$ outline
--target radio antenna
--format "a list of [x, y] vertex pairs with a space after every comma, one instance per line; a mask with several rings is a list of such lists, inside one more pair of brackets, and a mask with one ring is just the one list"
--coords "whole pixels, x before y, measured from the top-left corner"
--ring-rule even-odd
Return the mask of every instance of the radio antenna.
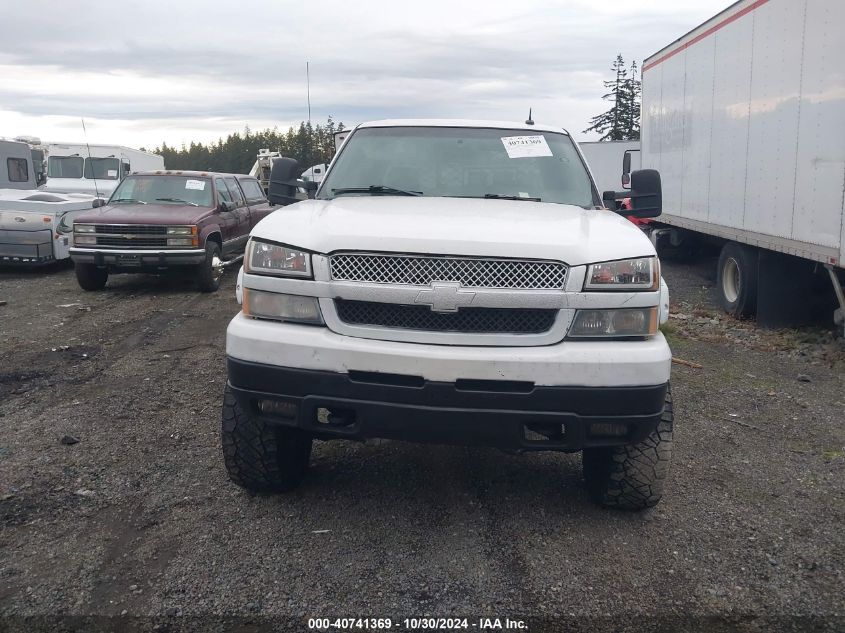
[[308, 145], [308, 162], [311, 162], [313, 154], [313, 132], [311, 122], [311, 113], [310, 90], [310, 62], [306, 60], [306, 81], [307, 97], [308, 119], [308, 130], [309, 134]]
[[[93, 162], [91, 155], [90, 146], [88, 142], [87, 135], [87, 131], [85, 127], [84, 118], [81, 118], [85, 141], [88, 153], [89, 163], [91, 167], [91, 173], [94, 183], [96, 196], [98, 199], [100, 198]], [[83, 178], [84, 176], [84, 167], [83, 169]]]
[[532, 110], [530, 107], [529, 112], [529, 116], [527, 120], [525, 122], [526, 125], [534, 125], [534, 122], [532, 118]]

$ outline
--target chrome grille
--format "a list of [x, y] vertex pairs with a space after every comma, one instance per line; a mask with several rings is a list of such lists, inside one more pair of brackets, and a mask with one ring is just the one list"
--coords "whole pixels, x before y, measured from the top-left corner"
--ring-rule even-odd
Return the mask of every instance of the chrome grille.
[[538, 334], [546, 332], [553, 326], [557, 310], [547, 309], [463, 308], [454, 313], [443, 313], [433, 312], [428, 306], [413, 306], [375, 302], [343, 300], [337, 299], [335, 305], [340, 320], [350, 325], [360, 325], [437, 332], [522, 334]]
[[96, 245], [100, 247], [138, 249], [167, 247], [167, 226], [160, 225], [95, 224], [93, 233], [96, 237]]
[[167, 246], [167, 237], [134, 237], [128, 238], [123, 235], [97, 235], [97, 246], [105, 246], [125, 248], [138, 248], [161, 247]]
[[434, 282], [457, 282], [466, 287], [502, 289], [564, 289], [567, 267], [562, 262], [450, 257], [439, 257], [407, 255], [340, 253], [330, 256], [330, 269], [333, 280], [371, 283], [427, 286]]
[[162, 235], [166, 235], [167, 231], [167, 226], [161, 225], [95, 225], [95, 233], [100, 234], [109, 234]]

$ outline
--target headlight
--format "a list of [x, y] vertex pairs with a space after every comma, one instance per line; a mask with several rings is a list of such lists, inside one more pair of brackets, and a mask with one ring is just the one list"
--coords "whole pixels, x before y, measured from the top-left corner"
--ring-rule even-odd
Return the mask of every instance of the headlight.
[[197, 233], [197, 226], [168, 226], [167, 229], [167, 235], [193, 235]]
[[323, 324], [317, 298], [304, 296], [268, 292], [245, 288], [243, 288], [243, 313], [248, 317], [313, 324]]
[[653, 291], [659, 288], [659, 264], [656, 257], [639, 258], [597, 263], [589, 265], [583, 290], [627, 291]]
[[309, 253], [293, 247], [282, 246], [259, 241], [252, 239], [248, 245], [245, 260], [245, 273], [261, 273], [288, 276], [312, 278], [311, 266], [311, 257]]
[[653, 306], [648, 308], [595, 310], [581, 310], [577, 311], [568, 335], [570, 337], [639, 337], [656, 335], [658, 323], [658, 308]]
[[97, 241], [97, 237], [94, 235], [81, 235], [73, 234], [73, 245], [96, 245]]
[[74, 224], [74, 231], [78, 233], [95, 233], [95, 226], [93, 225], [78, 224]]

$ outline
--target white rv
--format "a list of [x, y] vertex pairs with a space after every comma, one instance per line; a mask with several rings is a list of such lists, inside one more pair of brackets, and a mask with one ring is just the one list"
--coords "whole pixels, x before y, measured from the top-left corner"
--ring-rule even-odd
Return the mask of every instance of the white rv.
[[85, 210], [91, 209], [94, 197], [83, 193], [58, 194], [37, 190], [32, 149], [28, 143], [0, 139], [0, 265], [34, 265], [47, 264], [67, 258], [69, 254], [69, 239], [73, 216]]
[[122, 179], [132, 171], [148, 171], [165, 169], [162, 156], [121, 146], [71, 143], [48, 143], [47, 148], [47, 184], [40, 188], [44, 191], [62, 193], [83, 193], [108, 197]]

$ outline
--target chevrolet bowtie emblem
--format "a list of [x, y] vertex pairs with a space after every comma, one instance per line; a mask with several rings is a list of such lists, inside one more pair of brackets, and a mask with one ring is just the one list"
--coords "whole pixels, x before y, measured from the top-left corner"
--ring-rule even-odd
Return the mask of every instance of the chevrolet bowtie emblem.
[[436, 282], [431, 284], [431, 289], [421, 290], [415, 300], [416, 304], [428, 305], [432, 311], [447, 313], [452, 313], [457, 312], [459, 308], [469, 306], [473, 301], [476, 294], [475, 292], [464, 291], [460, 289], [460, 284], [451, 282]]

